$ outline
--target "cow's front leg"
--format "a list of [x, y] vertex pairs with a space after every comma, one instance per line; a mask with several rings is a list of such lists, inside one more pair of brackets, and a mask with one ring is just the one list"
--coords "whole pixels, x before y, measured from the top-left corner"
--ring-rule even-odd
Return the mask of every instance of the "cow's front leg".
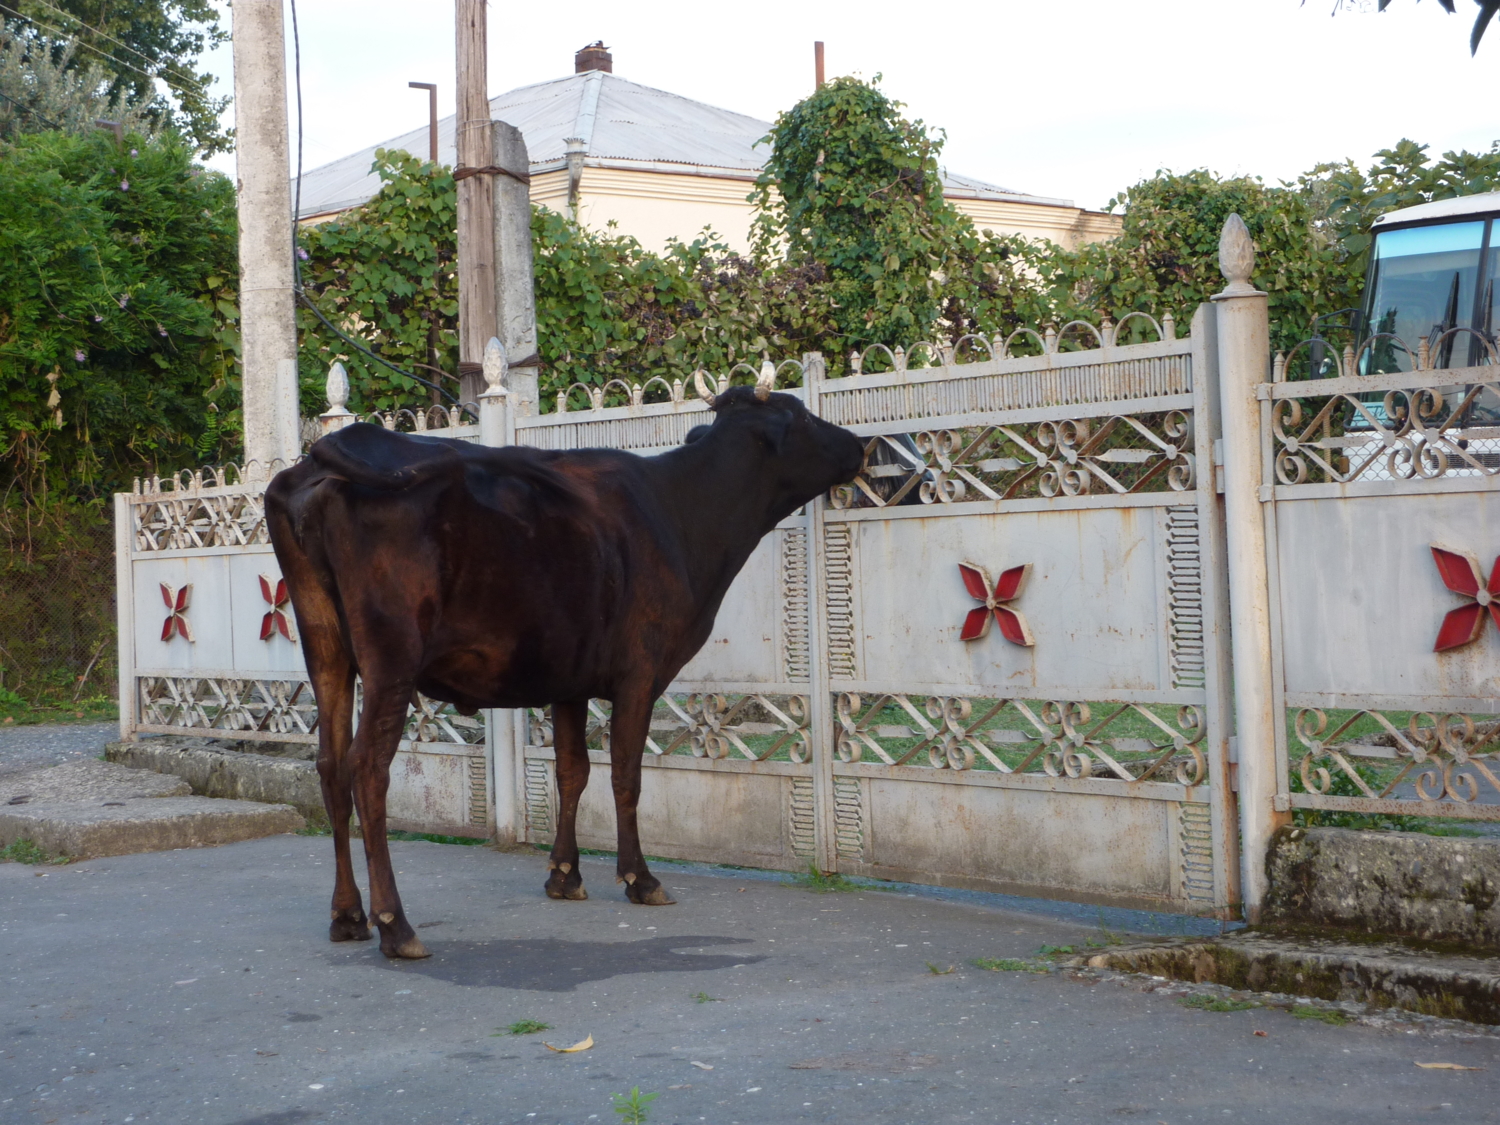
[[642, 762], [655, 697], [644, 694], [625, 695], [614, 701], [611, 728], [611, 777], [617, 815], [618, 849], [617, 873], [626, 886], [626, 895], [630, 902], [642, 905], [670, 905], [675, 903], [660, 882], [648, 869], [640, 845], [637, 823], [637, 806], [640, 798]]
[[556, 779], [559, 797], [559, 820], [550, 857], [548, 878], [544, 889], [549, 898], [562, 900], [583, 900], [587, 898], [579, 868], [579, 852], [576, 836], [577, 807], [588, 780], [590, 768], [586, 742], [587, 700], [556, 704], [552, 706]]
[[380, 932], [380, 949], [388, 958], [419, 959], [430, 955], [407, 920], [396, 885], [387, 840], [386, 809], [391, 763], [399, 747], [413, 690], [408, 682], [399, 686], [383, 683], [372, 676], [366, 679], [365, 702], [352, 750], [352, 776], [354, 799], [360, 816], [370, 889], [370, 912]]

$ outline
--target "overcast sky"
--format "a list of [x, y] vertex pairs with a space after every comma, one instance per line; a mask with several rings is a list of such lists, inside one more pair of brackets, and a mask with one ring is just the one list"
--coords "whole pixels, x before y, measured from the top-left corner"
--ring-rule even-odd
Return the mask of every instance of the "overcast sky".
[[[1323, 0], [1052, 0], [960, 0], [943, 4], [769, 0], [734, 5], [664, 0], [643, 4], [573, 0], [565, 3], [491, 3], [489, 10], [489, 90], [491, 95], [572, 72], [574, 50], [599, 38], [613, 50], [615, 74], [768, 121], [812, 90], [814, 39], [826, 42], [828, 75], [883, 76], [882, 89], [948, 136], [942, 159], [947, 168], [1017, 191], [1069, 199], [1093, 208], [1160, 167], [1290, 178], [1320, 161], [1352, 157], [1361, 162], [1404, 136], [1444, 149], [1487, 150], [1500, 135], [1500, 26], [1472, 60], [1468, 49], [1472, 4], [1450, 17], [1434, 1], [1398, 0], [1383, 14], [1370, 2]], [[444, 0], [300, 0], [305, 166], [310, 169], [425, 123], [426, 93], [406, 88], [409, 80], [438, 82], [440, 115], [454, 112], [454, 6]], [[207, 60], [227, 93], [232, 79], [228, 46]], [[209, 162], [232, 173], [232, 155]]]

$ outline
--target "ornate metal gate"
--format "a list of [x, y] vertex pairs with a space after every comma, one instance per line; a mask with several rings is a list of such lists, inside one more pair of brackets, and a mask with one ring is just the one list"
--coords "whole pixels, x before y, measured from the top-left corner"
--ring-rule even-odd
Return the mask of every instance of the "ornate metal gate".
[[[868, 438], [866, 467], [856, 482], [783, 522], [755, 553], [728, 595], [713, 636], [657, 708], [640, 814], [647, 851], [672, 857], [785, 868], [796, 866], [1089, 900], [1218, 913], [1238, 901], [1234, 814], [1229, 773], [1221, 514], [1214, 490], [1211, 311], [1202, 311], [1188, 340], [1148, 318], [995, 340], [967, 338], [956, 351], [926, 344], [854, 357], [851, 376], [826, 380], [818, 356], [780, 365], [813, 411]], [[515, 440], [547, 449], [607, 445], [647, 452], [678, 442], [703, 408], [676, 387], [669, 402], [621, 406], [514, 419]], [[537, 712], [516, 723], [520, 835], [536, 843], [550, 842], [556, 802], [547, 719]], [[586, 791], [579, 822], [584, 846], [613, 848], [614, 822], [606, 785]], [[607, 709], [597, 704], [592, 744], [597, 763], [607, 762]], [[1120, 344], [1121, 332], [1148, 327], [1156, 342]], [[1010, 355], [1020, 342], [1039, 355]]]

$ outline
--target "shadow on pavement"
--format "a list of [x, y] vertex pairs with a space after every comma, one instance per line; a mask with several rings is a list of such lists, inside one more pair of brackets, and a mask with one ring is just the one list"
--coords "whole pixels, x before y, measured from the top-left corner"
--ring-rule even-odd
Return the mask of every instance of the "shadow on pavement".
[[[746, 943], [752, 940], [719, 936], [679, 936], [630, 941], [576, 942], [550, 938], [517, 940], [429, 942], [432, 958], [416, 962], [385, 962], [388, 968], [466, 986], [495, 987], [554, 992], [572, 992], [579, 984], [634, 973], [701, 972], [757, 963], [765, 957], [683, 953], [677, 950]], [[331, 957], [332, 964], [369, 963], [367, 957], [349, 958]]]

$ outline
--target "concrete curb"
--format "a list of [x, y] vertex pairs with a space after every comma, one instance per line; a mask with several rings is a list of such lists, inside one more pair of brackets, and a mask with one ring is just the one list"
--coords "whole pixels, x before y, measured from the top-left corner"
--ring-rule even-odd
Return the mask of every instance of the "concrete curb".
[[1371, 935], [1388, 935], [1500, 949], [1500, 839], [1432, 836], [1406, 832], [1370, 832], [1345, 829], [1287, 827], [1277, 832], [1266, 861], [1270, 888], [1263, 917], [1274, 925], [1341, 928]]
[[0, 847], [26, 838], [46, 851], [81, 859], [220, 845], [300, 830], [306, 822], [288, 805], [188, 796], [133, 800], [105, 805], [57, 803], [31, 804], [0, 808]]
[[314, 762], [215, 749], [184, 742], [201, 743], [201, 739], [178, 739], [170, 735], [138, 741], [112, 742], [105, 747], [106, 759], [123, 765], [173, 775], [187, 782], [197, 796], [286, 804], [311, 821], [321, 823], [326, 820], [320, 782]]
[[1123, 946], [1068, 959], [1064, 964], [1079, 968], [1106, 969], [1261, 992], [1281, 993], [1329, 1001], [1362, 1003], [1376, 1009], [1397, 1008], [1430, 1016], [1486, 1024], [1500, 1024], [1500, 960], [1446, 955], [1388, 945], [1364, 945], [1334, 941], [1290, 939], [1267, 934], [1247, 933], [1210, 941], [1157, 942]]

